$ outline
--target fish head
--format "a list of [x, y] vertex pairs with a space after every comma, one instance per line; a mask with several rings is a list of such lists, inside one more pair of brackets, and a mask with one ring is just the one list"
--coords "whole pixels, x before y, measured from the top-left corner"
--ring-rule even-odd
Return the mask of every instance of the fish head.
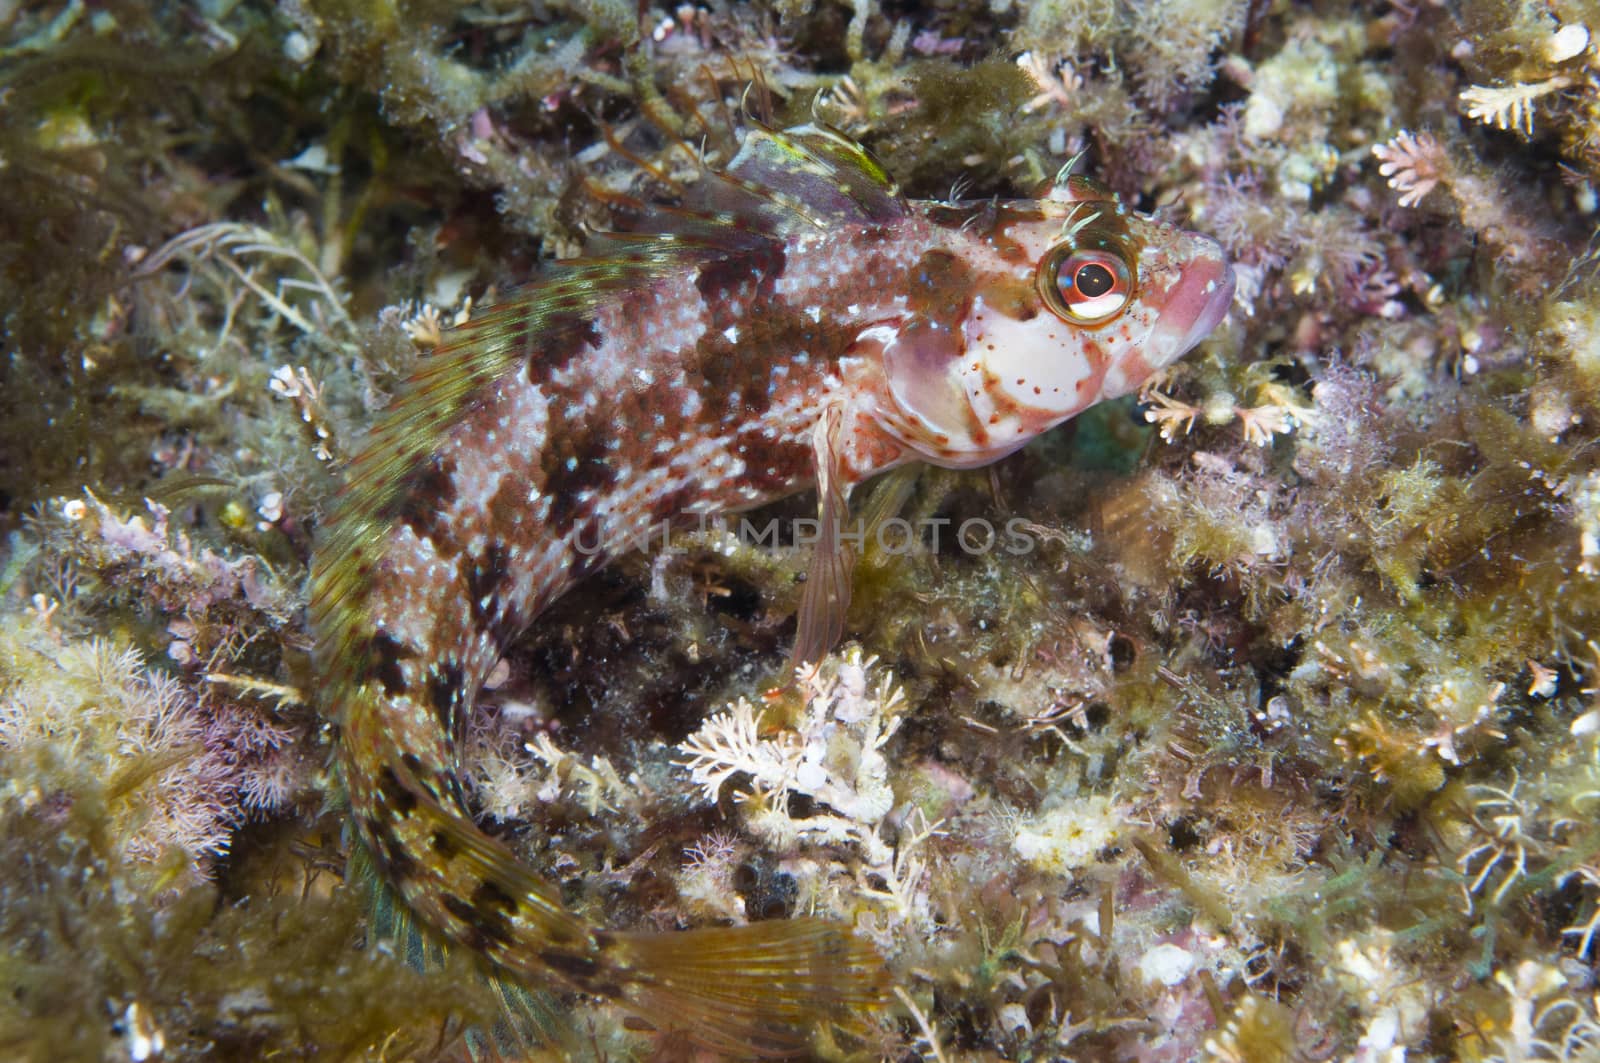
[[[1069, 178], [1046, 199], [986, 205], [947, 227], [947, 260], [936, 270], [925, 262], [911, 282], [910, 315], [883, 352], [883, 368], [894, 408], [884, 419], [886, 427], [923, 459], [954, 468], [991, 462], [1098, 402], [1129, 394], [1201, 342], [1222, 321], [1232, 301], [1235, 279], [1220, 246], [1212, 239], [1126, 209], [1107, 188], [1085, 178]], [[918, 284], [941, 289], [938, 298], [918, 298]]]

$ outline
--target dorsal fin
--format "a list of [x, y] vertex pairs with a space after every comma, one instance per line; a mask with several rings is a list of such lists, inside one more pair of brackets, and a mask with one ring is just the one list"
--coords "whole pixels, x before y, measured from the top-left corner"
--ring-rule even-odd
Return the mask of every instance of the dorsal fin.
[[689, 200], [704, 199], [707, 206], [736, 215], [774, 234], [792, 231], [796, 222], [824, 228], [846, 225], [885, 224], [903, 216], [907, 210], [897, 184], [865, 148], [836, 130], [812, 124], [781, 131], [758, 126], [745, 136], [736, 155], [722, 171], [710, 174], [690, 192]]
[[800, 231], [887, 224], [904, 216], [907, 208], [898, 186], [864, 147], [836, 130], [815, 123], [780, 131], [747, 118], [750, 125], [732, 159], [723, 168], [706, 165], [695, 150], [679, 140], [675, 146], [693, 156], [702, 169], [698, 177], [688, 182], [664, 175], [657, 166], [645, 164], [632, 153], [618, 152], [638, 166], [664, 195], [666, 203], [594, 188], [590, 192], [613, 210], [616, 227], [622, 232], [661, 234], [687, 239], [702, 251], [747, 249], [754, 237], [780, 238]]

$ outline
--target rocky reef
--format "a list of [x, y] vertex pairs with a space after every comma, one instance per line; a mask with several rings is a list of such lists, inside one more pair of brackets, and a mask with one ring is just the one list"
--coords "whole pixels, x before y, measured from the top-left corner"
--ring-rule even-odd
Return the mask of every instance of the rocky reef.
[[[471, 725], [464, 769], [480, 818], [590, 918], [616, 926], [667, 928], [819, 914], [852, 924], [886, 955], [896, 995], [867, 1040], [819, 1044], [824, 1058], [1135, 1061], [1600, 1061], [1600, 3], [1578, 0], [1337, 5], [1254, 0], [654, 3], [388, 0], [0, 0], [0, 1057], [26, 1059], [683, 1059], [693, 1053], [597, 1001], [553, 994], [507, 1001], [475, 965], [397, 930], [350, 856], [303, 611], [309, 553], [347, 459], [405, 376], [459, 323], [605, 225], [602, 195], [692, 165], [681, 142], [719, 160], [751, 107], [787, 122], [821, 119], [862, 140], [917, 198], [1027, 196], [1071, 159], [1136, 206], [1222, 240], [1240, 280], [1232, 313], [1209, 341], [1137, 398], [1096, 409], [989, 470], [921, 472], [897, 518], [908, 534], [868, 540], [843, 648], [786, 686], [804, 545], [707, 526], [662, 551], [624, 557], [558, 603], [506, 658]], [[808, 515], [805, 496], [753, 515], [758, 521]]]

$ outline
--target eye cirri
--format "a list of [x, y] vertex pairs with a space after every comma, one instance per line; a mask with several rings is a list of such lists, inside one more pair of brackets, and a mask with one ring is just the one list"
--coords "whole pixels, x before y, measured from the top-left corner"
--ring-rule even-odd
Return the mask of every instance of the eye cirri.
[[1066, 322], [1084, 326], [1103, 325], [1116, 318], [1131, 301], [1135, 293], [1134, 274], [1127, 260], [1117, 251], [1108, 249], [1083, 249], [1067, 243], [1054, 251], [1044, 262], [1038, 278], [1042, 298], [1051, 311]]

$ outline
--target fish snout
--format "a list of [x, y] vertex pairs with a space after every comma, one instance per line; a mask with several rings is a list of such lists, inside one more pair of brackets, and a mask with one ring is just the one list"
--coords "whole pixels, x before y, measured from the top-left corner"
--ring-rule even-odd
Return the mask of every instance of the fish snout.
[[1178, 280], [1169, 290], [1151, 336], [1146, 355], [1153, 369], [1171, 364], [1208, 336], [1225, 317], [1231, 305], [1235, 289], [1235, 277], [1219, 246], [1208, 240], [1208, 252], [1196, 256], [1184, 266]]

